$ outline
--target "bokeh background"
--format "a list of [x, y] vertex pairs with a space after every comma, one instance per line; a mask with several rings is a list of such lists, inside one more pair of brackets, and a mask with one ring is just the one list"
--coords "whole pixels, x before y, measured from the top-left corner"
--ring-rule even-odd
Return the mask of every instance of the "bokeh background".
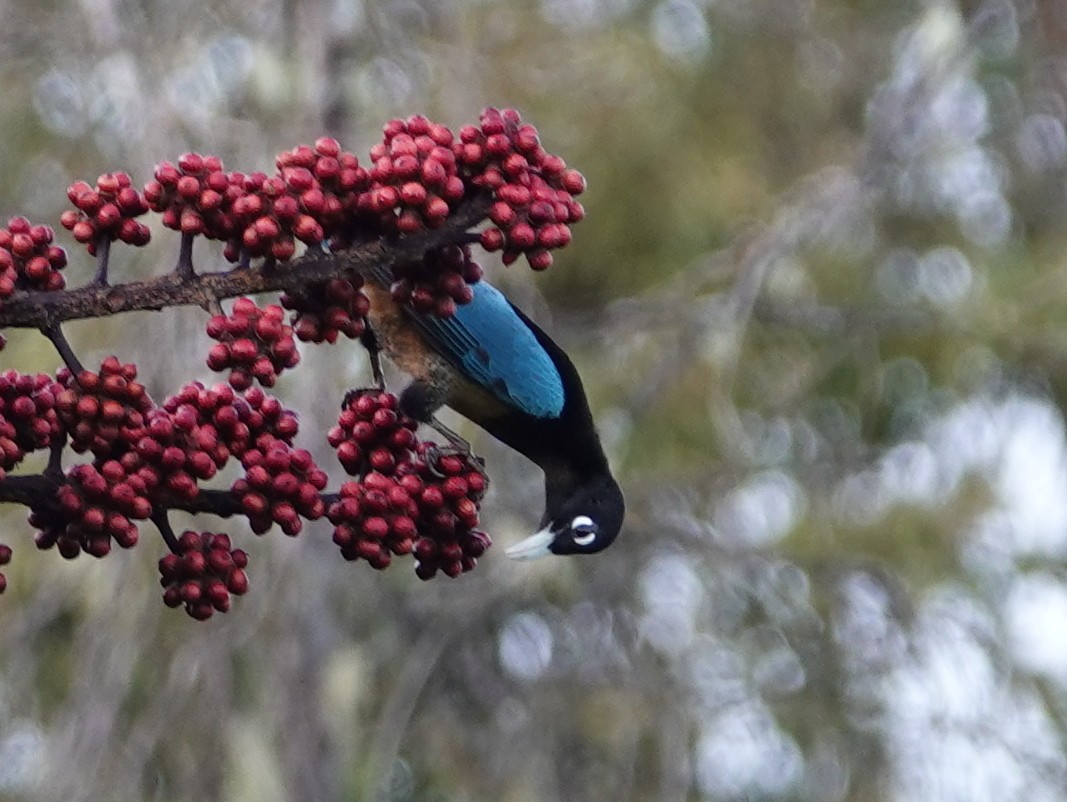
[[[458, 127], [489, 104], [516, 106], [541, 129], [543, 141], [588, 176], [587, 221], [547, 275], [482, 260], [496, 281], [569, 349], [584, 376], [607, 449], [628, 495], [629, 519], [617, 544], [599, 557], [510, 564], [502, 549], [533, 529], [542, 511], [541, 476], [533, 466], [454, 418], [487, 460], [493, 482], [483, 518], [498, 546], [465, 578], [420, 583], [402, 562], [384, 574], [341, 560], [322, 521], [297, 538], [244, 536], [253, 587], [229, 614], [200, 625], [161, 604], [154, 565], [164, 546], [148, 529], [135, 551], [68, 563], [33, 548], [23, 509], [4, 509], [1, 539], [16, 548], [0, 610], [0, 800], [372, 800], [376, 802], [573, 801], [1049, 802], [1067, 798], [1067, 263], [1067, 3], [1062, 0], [314, 0], [13, 2], [0, 2], [0, 213], [56, 222], [69, 181], [123, 168], [143, 183], [157, 162], [193, 148], [221, 155], [230, 169], [270, 169], [274, 154], [327, 132], [364, 155], [389, 117], [419, 112]], [[173, 310], [70, 325], [69, 335], [87, 364], [113, 353], [136, 363], [156, 399], [207, 373], [202, 312]], [[345, 389], [369, 381], [358, 346], [314, 347], [278, 390], [301, 413], [304, 444], [340, 479], [324, 438]], [[156, 275], [174, 264], [178, 240], [157, 227], [152, 248], [116, 254], [115, 277]], [[1, 366], [52, 371], [57, 358], [39, 335], [10, 331]], [[67, 281], [88, 280], [91, 264], [75, 256]], [[206, 518], [194, 525], [243, 535], [235, 523]], [[222, 267], [218, 253], [199, 243], [197, 264]]]

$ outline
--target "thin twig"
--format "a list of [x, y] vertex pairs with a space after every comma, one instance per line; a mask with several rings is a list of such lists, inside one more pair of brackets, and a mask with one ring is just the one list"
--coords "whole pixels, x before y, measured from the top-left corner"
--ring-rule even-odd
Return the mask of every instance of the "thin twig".
[[59, 478], [63, 477], [62, 460], [66, 445], [65, 439], [60, 439], [53, 443], [50, 450], [48, 463], [43, 474], [50, 477]]
[[73, 373], [77, 374], [85, 369], [71, 347], [64, 334], [58, 321], [41, 327], [41, 331], [52, 343], [68, 368]]
[[104, 235], [98, 238], [95, 244], [96, 248], [97, 268], [92, 284], [95, 286], [107, 286], [111, 245], [112, 241], [110, 236]]
[[156, 526], [171, 552], [178, 553], [178, 540], [173, 531], [166, 509], [158, 509], [153, 512], [151, 519]]

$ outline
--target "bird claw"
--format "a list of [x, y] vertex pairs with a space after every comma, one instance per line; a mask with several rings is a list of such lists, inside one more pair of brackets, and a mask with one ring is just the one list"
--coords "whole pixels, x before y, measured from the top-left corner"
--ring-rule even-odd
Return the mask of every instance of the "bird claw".
[[426, 467], [430, 474], [439, 479], [443, 479], [447, 477], [436, 467], [440, 459], [445, 453], [443, 449], [434, 444], [427, 447], [425, 453], [425, 461]]
[[386, 387], [385, 379], [380, 356], [382, 348], [377, 336], [373, 329], [367, 326], [359, 339], [367, 352], [372, 374], [373, 380], [379, 391], [384, 391]]
[[427, 468], [431, 474], [438, 478], [448, 478], [437, 467], [441, 458], [445, 456], [456, 455], [461, 456], [484, 468], [484, 460], [473, 452], [469, 443], [447, 428], [442, 426], [436, 420], [430, 424], [449, 440], [448, 444], [442, 445], [435, 443], [428, 443], [424, 453]]
[[348, 408], [350, 404], [354, 399], [367, 392], [367, 388], [350, 388], [345, 394], [342, 400], [341, 409], [344, 410]]
[[448, 440], [450, 446], [456, 450], [452, 453], [461, 453], [465, 455], [470, 455], [472, 451], [470, 444], [462, 437], [457, 433], [442, 423], [437, 418], [433, 418], [428, 422], [432, 428]]
[[378, 351], [370, 351], [368, 354], [371, 367], [373, 380], [379, 391], [385, 391], [386, 387], [385, 379], [380, 357]]

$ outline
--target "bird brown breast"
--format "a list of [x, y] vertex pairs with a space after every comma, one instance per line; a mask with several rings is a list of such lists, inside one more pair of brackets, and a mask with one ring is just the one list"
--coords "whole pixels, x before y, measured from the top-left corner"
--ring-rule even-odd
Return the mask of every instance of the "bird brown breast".
[[362, 289], [371, 302], [368, 319], [386, 356], [402, 370], [415, 378], [432, 381], [434, 372], [431, 362], [441, 357], [430, 351], [417, 331], [411, 326], [402, 310], [394, 300], [389, 291], [369, 281]]
[[371, 302], [368, 319], [386, 356], [398, 367], [413, 378], [426, 381], [445, 390], [447, 405], [466, 417], [476, 420], [485, 420], [504, 416], [508, 410], [507, 406], [487, 390], [461, 376], [443, 356], [428, 346], [420, 333], [411, 324], [403, 309], [395, 302], [389, 290], [368, 281], [362, 289]]

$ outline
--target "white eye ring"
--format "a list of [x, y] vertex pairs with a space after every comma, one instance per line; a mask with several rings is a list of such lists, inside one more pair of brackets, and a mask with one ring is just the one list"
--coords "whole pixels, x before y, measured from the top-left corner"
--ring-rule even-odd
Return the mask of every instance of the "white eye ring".
[[584, 546], [592, 544], [597, 536], [597, 529], [595, 524], [592, 519], [587, 516], [577, 516], [571, 521], [572, 539], [577, 546]]
[[572, 538], [575, 545], [584, 546], [591, 544], [596, 538], [596, 532], [589, 532], [580, 535], [576, 535]]

